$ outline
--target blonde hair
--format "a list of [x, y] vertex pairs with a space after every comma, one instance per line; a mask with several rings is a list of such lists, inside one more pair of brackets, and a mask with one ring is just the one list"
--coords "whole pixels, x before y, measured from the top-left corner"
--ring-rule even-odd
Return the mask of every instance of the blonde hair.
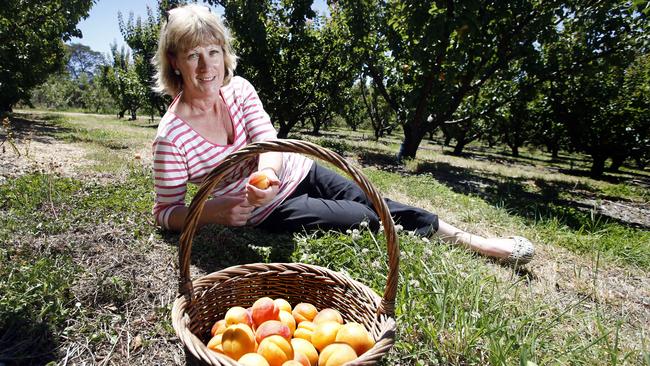
[[217, 44], [222, 46], [224, 54], [224, 66], [225, 72], [223, 85], [227, 85], [233, 76], [237, 63], [237, 57], [230, 48], [232, 39], [229, 32], [217, 15], [212, 13], [209, 8], [194, 4], [190, 4], [169, 10], [167, 21], [162, 24], [159, 39], [157, 52], [153, 60], [157, 70], [155, 77], [156, 81], [155, 91], [174, 96], [182, 90], [182, 77], [175, 74], [170, 61], [170, 57], [197, 46], [209, 44]]

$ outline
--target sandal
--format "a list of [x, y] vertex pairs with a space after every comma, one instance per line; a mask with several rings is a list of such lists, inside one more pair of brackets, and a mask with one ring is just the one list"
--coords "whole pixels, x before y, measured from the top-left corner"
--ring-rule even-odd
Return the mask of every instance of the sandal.
[[507, 257], [503, 259], [504, 263], [516, 265], [522, 265], [530, 262], [534, 256], [535, 250], [533, 244], [527, 239], [523, 237], [517, 236], [511, 236], [515, 243], [512, 253]]

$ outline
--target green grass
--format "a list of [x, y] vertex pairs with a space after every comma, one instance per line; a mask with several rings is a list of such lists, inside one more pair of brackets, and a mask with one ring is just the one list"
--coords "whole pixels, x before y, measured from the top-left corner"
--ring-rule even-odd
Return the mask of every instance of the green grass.
[[[635, 291], [635, 284], [645, 282], [650, 264], [650, 232], [557, 202], [570, 199], [566, 190], [576, 186], [595, 195], [647, 204], [648, 190], [624, 181], [615, 184], [561, 173], [550, 175], [528, 164], [527, 156], [537, 158], [536, 165], [549, 166], [537, 150], [505, 167], [489, 162], [448, 156], [435, 149], [422, 151], [420, 158], [396, 172], [369, 167], [363, 170], [383, 194], [434, 210], [456, 225], [497, 235], [517, 234], [528, 236], [541, 245], [543, 262], [534, 263], [530, 272], [503, 267], [460, 248], [400, 233], [400, 279], [396, 302], [397, 342], [383, 364], [424, 365], [525, 364], [626, 365], [650, 364], [650, 343], [643, 318], [647, 308], [609, 294], [608, 290], [625, 291], [632, 299], [645, 293]], [[62, 360], [67, 350], [86, 344], [93, 352], [79, 353], [75, 363], [94, 363], [94, 354], [103, 354], [115, 364], [174, 363], [175, 336], [170, 324], [171, 302], [176, 292], [176, 236], [155, 230], [150, 212], [153, 198], [150, 168], [132, 159], [133, 153], [148, 148], [155, 130], [139, 122], [118, 121], [110, 118], [49, 115], [35, 117], [57, 127], [53, 137], [82, 145], [96, 162], [87, 170], [106, 174], [103, 180], [64, 177], [48, 172], [35, 172], [7, 180], [0, 188], [0, 323], [0, 334], [22, 334], [22, 338], [8, 339], [22, 347], [9, 349], [5, 338], [0, 338], [0, 363], [11, 355], [38, 363]], [[311, 235], [269, 235], [256, 229], [212, 227], [201, 229], [195, 239], [191, 258], [195, 276], [231, 265], [256, 262], [295, 261], [320, 265], [344, 272], [382, 293], [386, 280], [386, 253], [382, 234], [374, 235], [368, 231]], [[387, 163], [398, 145], [390, 141], [376, 142], [360, 140], [361, 131], [350, 140], [327, 136], [315, 140], [341, 153]], [[453, 180], [485, 182], [485, 189], [467, 190]], [[477, 155], [496, 160], [504, 157], [495, 151], [470, 150]], [[132, 349], [129, 343], [137, 333], [144, 339], [141, 352]], [[621, 283], [623, 288], [602, 288]], [[456, 174], [449, 178], [439, 173], [443, 172]], [[602, 278], [620, 273], [620, 278]], [[142, 362], [145, 353], [153, 357]], [[573, 267], [562, 264], [573, 260]]]

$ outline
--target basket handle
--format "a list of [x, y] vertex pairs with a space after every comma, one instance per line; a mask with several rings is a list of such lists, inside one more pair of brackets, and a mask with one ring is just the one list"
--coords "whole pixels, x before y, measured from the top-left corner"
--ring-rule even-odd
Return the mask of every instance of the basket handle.
[[193, 285], [190, 276], [190, 258], [192, 243], [204, 205], [216, 185], [229, 171], [240, 163], [261, 153], [270, 152], [290, 152], [299, 153], [316, 157], [333, 164], [348, 174], [360, 187], [366, 194], [373, 204], [378, 215], [383, 224], [385, 236], [387, 241], [388, 259], [388, 273], [386, 285], [378, 313], [394, 316], [395, 300], [397, 289], [399, 262], [399, 248], [393, 220], [385, 203], [377, 191], [359, 169], [351, 165], [338, 154], [313, 143], [299, 140], [283, 139], [251, 143], [239, 150], [229, 155], [205, 177], [199, 189], [191, 202], [183, 231], [180, 238], [179, 262], [180, 272], [179, 292], [188, 299], [189, 303], [193, 303], [194, 297]]

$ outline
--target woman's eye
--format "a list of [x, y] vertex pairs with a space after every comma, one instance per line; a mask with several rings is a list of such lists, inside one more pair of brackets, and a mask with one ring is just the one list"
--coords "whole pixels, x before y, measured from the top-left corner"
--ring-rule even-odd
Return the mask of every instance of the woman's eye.
[[221, 53], [221, 51], [217, 49], [213, 50], [210, 51], [210, 55], [215, 56], [213, 55], [217, 55]]
[[198, 54], [197, 53], [193, 53], [189, 55], [188, 54], [188, 59], [194, 59], [198, 58]]

